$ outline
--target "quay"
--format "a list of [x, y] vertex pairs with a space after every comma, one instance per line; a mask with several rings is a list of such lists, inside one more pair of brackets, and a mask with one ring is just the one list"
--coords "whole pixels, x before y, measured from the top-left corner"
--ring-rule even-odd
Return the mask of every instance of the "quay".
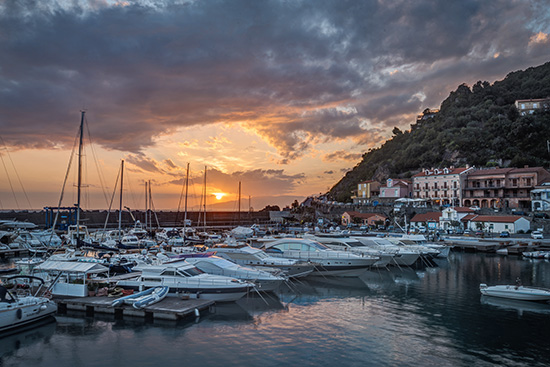
[[59, 313], [63, 314], [70, 310], [86, 312], [86, 316], [92, 316], [96, 313], [110, 314], [114, 314], [116, 318], [124, 318], [125, 316], [136, 317], [141, 317], [150, 319], [179, 320], [191, 316], [196, 316], [203, 311], [207, 311], [214, 305], [214, 301], [199, 299], [191, 299], [183, 300], [177, 297], [167, 297], [157, 303], [147, 306], [142, 309], [136, 309], [131, 305], [126, 304], [116, 307], [110, 305], [115, 298], [105, 296], [101, 297], [94, 296], [90, 297], [53, 298], [53, 301], [57, 303]]
[[515, 255], [520, 255], [524, 252], [548, 250], [550, 244], [539, 241], [532, 240], [523, 238], [519, 239], [500, 239], [492, 238], [488, 239], [478, 238], [469, 238], [449, 237], [443, 239], [445, 244], [454, 247], [452, 249], [467, 252], [477, 252], [494, 253], [504, 249], [506, 254]]

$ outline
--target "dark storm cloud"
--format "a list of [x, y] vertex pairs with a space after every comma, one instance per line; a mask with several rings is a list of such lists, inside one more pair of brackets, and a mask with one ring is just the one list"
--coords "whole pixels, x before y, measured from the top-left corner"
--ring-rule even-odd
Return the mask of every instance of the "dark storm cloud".
[[[370, 145], [383, 141], [385, 129], [398, 126], [407, 128], [415, 114], [427, 107], [436, 107], [459, 84], [484, 80], [493, 81], [512, 71], [541, 64], [550, 57], [550, 41], [542, 36], [550, 32], [548, 11], [544, 1], [484, 0], [446, 1], [317, 1], [313, 2], [249, 1], [128, 2], [115, 5], [106, 1], [68, 2], [70, 6], [55, 2], [7, 0], [0, 5], [0, 130], [7, 143], [17, 148], [55, 147], [72, 144], [78, 125], [80, 109], [86, 108], [88, 122], [96, 141], [107, 148], [137, 153], [154, 144], [154, 139], [179, 127], [222, 122], [245, 123], [278, 149], [283, 163], [301, 156], [312, 144], [350, 138], [358, 144]], [[132, 163], [152, 172], [159, 166], [134, 155]], [[540, 32], [541, 36], [534, 42], [533, 37]]]

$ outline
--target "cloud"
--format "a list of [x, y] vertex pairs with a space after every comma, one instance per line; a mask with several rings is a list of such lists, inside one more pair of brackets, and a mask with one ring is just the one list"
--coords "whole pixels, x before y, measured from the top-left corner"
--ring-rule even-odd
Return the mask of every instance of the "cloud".
[[325, 155], [322, 159], [325, 161], [329, 162], [333, 162], [338, 160], [349, 161], [354, 162], [359, 160], [362, 156], [362, 154], [351, 153], [341, 150], [340, 151], [336, 151]]
[[[390, 137], [393, 125], [405, 129], [424, 108], [437, 106], [460, 83], [501, 78], [511, 71], [540, 64], [548, 60], [548, 13], [541, 2], [504, 0], [497, 3], [475, 0], [455, 2], [432, 0], [381, 2], [326, 0], [312, 4], [308, 2], [193, 1], [77, 2], [44, 2], [36, 1], [5, 1], [0, 6], [0, 127], [7, 144], [15, 148], [57, 148], [72, 145], [78, 126], [80, 108], [86, 108], [89, 128], [96, 142], [109, 149], [130, 152], [137, 168], [150, 171], [161, 170], [158, 162], [148, 161], [139, 155], [158, 140], [182, 127], [215, 124], [242, 124], [277, 149], [282, 164], [298, 159], [316, 144], [335, 141], [350, 140], [368, 149]], [[214, 147], [224, 141], [209, 140]], [[165, 162], [164, 169], [175, 169]]]

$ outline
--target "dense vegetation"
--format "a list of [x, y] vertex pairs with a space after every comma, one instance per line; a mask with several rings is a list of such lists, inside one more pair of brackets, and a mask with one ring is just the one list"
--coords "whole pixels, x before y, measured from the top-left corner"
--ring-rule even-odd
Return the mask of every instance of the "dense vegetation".
[[550, 111], [541, 111], [531, 115], [520, 116], [514, 105], [515, 100], [550, 97], [550, 62], [540, 66], [508, 74], [505, 79], [492, 84], [479, 81], [471, 88], [463, 83], [443, 101], [439, 112], [432, 117], [411, 125], [411, 130], [403, 132], [395, 127], [393, 131], [394, 136], [379, 148], [370, 150], [363, 155], [363, 159], [334, 186], [328, 193], [331, 198], [338, 201], [350, 201], [350, 197], [358, 182], [371, 179], [382, 181], [389, 177], [398, 178], [407, 178], [418, 172], [423, 168], [472, 165], [479, 167], [496, 166], [505, 167], [542, 166], [547, 168], [550, 164], [550, 154], [547, 148], [547, 140], [550, 140]]

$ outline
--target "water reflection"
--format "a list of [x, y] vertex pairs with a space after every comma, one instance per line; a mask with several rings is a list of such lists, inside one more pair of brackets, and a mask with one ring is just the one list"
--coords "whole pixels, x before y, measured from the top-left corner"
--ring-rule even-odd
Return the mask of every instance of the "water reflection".
[[550, 313], [550, 304], [546, 303], [541, 303], [532, 301], [528, 301], [508, 299], [488, 296], [482, 295], [480, 301], [482, 305], [486, 305], [509, 311], [516, 311], [519, 316], [523, 316], [524, 312], [530, 312], [549, 315]]
[[[21, 329], [7, 333], [2, 334], [0, 338], [0, 357], [3, 362], [6, 357], [16, 357], [20, 355], [24, 355], [30, 353], [30, 349], [35, 346], [39, 347], [49, 343], [56, 330], [55, 317], [51, 317], [41, 321], [41, 322], [30, 325], [26, 328]], [[0, 365], [4, 365], [1, 362]]]

